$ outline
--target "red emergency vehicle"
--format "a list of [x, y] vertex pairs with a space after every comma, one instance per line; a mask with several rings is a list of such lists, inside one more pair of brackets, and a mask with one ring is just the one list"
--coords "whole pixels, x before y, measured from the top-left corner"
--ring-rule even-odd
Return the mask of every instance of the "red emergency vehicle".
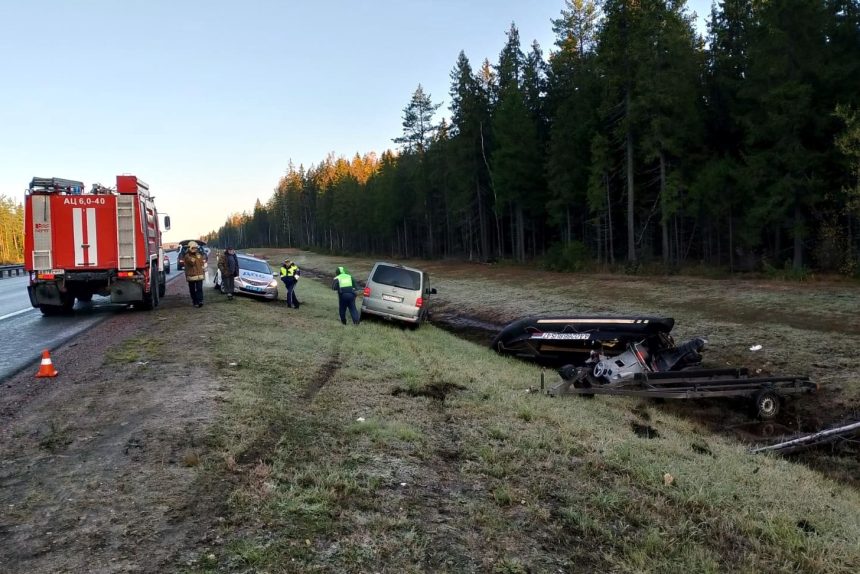
[[[165, 276], [161, 263], [164, 259], [158, 213], [146, 184], [133, 175], [119, 175], [114, 189], [95, 184], [87, 194], [81, 182], [56, 178], [33, 178], [25, 198], [25, 268], [30, 274], [29, 294], [32, 305], [47, 315], [70, 312], [76, 299], [89, 302], [94, 294], [110, 296], [111, 302], [131, 304], [144, 309], [153, 309], [165, 292]], [[165, 217], [165, 229], [170, 229], [169, 217]]]

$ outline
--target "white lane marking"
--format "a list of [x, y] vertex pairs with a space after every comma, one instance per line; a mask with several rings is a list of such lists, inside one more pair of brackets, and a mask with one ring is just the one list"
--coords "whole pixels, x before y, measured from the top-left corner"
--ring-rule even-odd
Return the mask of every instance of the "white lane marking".
[[35, 311], [35, 308], [26, 308], [28, 309], [23, 309], [18, 311], [1, 316], [0, 317], [0, 321], [19, 315], [32, 311]]

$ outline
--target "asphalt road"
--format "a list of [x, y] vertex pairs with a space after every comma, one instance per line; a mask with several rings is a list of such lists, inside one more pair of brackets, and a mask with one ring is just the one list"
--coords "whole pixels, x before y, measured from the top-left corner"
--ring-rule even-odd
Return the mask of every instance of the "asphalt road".
[[[54, 348], [102, 320], [116, 313], [126, 312], [126, 305], [115, 305], [110, 303], [108, 298], [95, 296], [90, 303], [76, 302], [74, 314], [69, 316], [44, 317], [38, 309], [31, 307], [27, 291], [28, 277], [15, 277], [0, 280], [0, 341], [6, 342], [0, 348], [0, 381], [29, 364], [36, 364], [42, 350]], [[169, 252], [171, 272], [168, 276], [168, 281], [177, 274], [176, 267], [176, 252]]]

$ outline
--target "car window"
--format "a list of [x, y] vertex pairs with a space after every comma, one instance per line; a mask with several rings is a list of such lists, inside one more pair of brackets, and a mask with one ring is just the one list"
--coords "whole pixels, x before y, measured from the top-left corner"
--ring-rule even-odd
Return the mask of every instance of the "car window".
[[420, 273], [402, 268], [383, 265], [378, 265], [373, 275], [372, 281], [387, 285], [410, 290], [420, 290]]
[[240, 270], [241, 269], [262, 273], [271, 274], [272, 272], [268, 264], [262, 261], [240, 257], [238, 257]]

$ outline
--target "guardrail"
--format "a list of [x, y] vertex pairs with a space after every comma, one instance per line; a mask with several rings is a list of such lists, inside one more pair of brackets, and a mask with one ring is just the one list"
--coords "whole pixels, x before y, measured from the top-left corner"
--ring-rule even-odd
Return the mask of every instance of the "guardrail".
[[24, 265], [0, 265], [0, 279], [6, 277], [10, 277], [14, 274], [15, 276], [19, 276], [24, 274]]

